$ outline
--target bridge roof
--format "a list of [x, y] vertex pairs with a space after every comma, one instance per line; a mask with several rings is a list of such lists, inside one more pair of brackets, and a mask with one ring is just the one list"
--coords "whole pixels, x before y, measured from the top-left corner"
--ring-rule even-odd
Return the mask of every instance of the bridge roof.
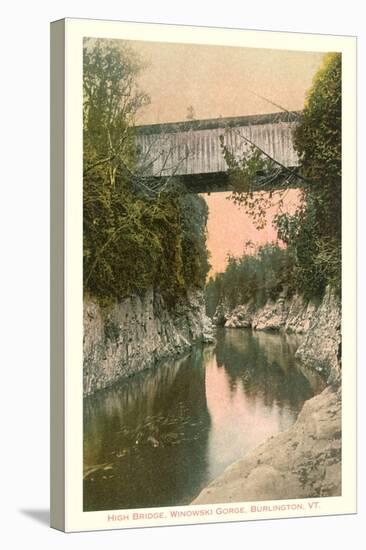
[[260, 125], [278, 122], [295, 122], [298, 118], [301, 111], [297, 111], [285, 112], [284, 111], [266, 114], [241, 116], [233, 117], [223, 117], [211, 119], [192, 120], [164, 123], [159, 124], [139, 125], [135, 127], [139, 135], [147, 135], [165, 133], [174, 133], [195, 130], [201, 130], [234, 127], [239, 127], [255, 125]]

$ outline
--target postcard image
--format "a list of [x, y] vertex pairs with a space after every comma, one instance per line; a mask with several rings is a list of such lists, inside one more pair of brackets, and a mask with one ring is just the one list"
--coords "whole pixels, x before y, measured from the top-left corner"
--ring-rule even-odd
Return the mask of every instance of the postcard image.
[[345, 513], [355, 512], [354, 403], [355, 352], [354, 333], [354, 170], [353, 73], [355, 38], [281, 34], [236, 30], [236, 41], [229, 30], [169, 28], [130, 24], [65, 20], [77, 37], [77, 91], [74, 155], [79, 167], [75, 194], [78, 211], [77, 241], [79, 298], [73, 319], [78, 331], [73, 333], [79, 363], [73, 365], [74, 427], [69, 423], [79, 453], [68, 469], [69, 488], [77, 479], [77, 495], [67, 513], [69, 530], [112, 528]]

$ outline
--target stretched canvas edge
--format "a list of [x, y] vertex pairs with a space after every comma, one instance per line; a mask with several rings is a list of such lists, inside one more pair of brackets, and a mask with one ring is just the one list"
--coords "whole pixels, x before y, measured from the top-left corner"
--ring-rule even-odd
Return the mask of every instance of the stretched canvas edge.
[[[153, 526], [252, 520], [355, 513], [356, 509], [356, 38], [352, 37], [231, 29], [76, 19], [65, 19], [64, 24], [64, 83], [59, 72], [60, 84], [64, 89], [64, 99], [58, 99], [64, 106], [63, 155], [59, 144], [61, 130], [54, 127], [51, 138], [60, 157], [52, 160], [53, 188], [61, 195], [59, 187], [63, 181], [64, 219], [59, 221], [52, 244], [62, 248], [54, 250], [53, 273], [57, 280], [52, 292], [59, 292], [58, 298], [53, 297], [53, 325], [58, 342], [52, 345], [51, 422], [54, 467], [50, 470], [53, 494], [58, 496], [51, 501], [51, 517], [64, 515], [64, 521], [52, 525], [68, 532], [73, 531], [112, 529]], [[240, 513], [218, 513], [219, 504], [90, 512], [83, 512], [83, 444], [82, 365], [83, 359], [82, 340], [83, 336], [82, 233], [82, 40], [89, 36], [94, 37], [163, 42], [176, 42], [304, 51], [336, 51], [342, 53], [342, 125], [342, 154], [343, 168], [342, 191], [342, 422], [342, 497], [311, 499], [319, 504], [309, 508], [310, 499], [231, 504], [231, 508], [246, 509]], [[173, 519], [168, 515], [171, 510], [212, 510], [212, 513]], [[251, 512], [251, 505], [269, 507], [267, 512]], [[60, 253], [65, 261], [62, 270], [56, 258]], [[133, 519], [136, 514], [149, 515], [153, 518]], [[64, 176], [56, 172], [62, 159]], [[60, 235], [64, 235], [64, 251], [61, 245]], [[63, 308], [59, 303], [64, 291]], [[58, 215], [63, 212], [58, 204]], [[64, 476], [64, 493], [62, 497]]]

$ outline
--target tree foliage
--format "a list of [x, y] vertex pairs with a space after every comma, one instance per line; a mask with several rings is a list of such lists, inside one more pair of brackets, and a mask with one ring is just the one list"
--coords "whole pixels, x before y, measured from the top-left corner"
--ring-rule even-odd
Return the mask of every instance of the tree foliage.
[[269, 298], [273, 300], [279, 297], [280, 293], [285, 290], [288, 294], [292, 292], [292, 275], [294, 259], [291, 250], [279, 247], [276, 243], [270, 243], [259, 247], [252, 253], [246, 250], [240, 258], [229, 256], [227, 268], [224, 273], [219, 273], [209, 279], [206, 290], [206, 308], [208, 315], [213, 316], [218, 305], [223, 304], [231, 310], [238, 305], [251, 302], [258, 307], [263, 306]]
[[[224, 137], [220, 135], [220, 141], [225, 161], [228, 167], [228, 175], [232, 192], [230, 198], [237, 206], [243, 207], [246, 213], [250, 215], [257, 230], [263, 229], [266, 224], [266, 216], [268, 208], [273, 205], [273, 192], [259, 191], [255, 189], [255, 184], [260, 174], [275, 173], [276, 169], [275, 163], [258, 148], [252, 143], [240, 160], [235, 157], [235, 156], [224, 143]], [[284, 191], [276, 191], [277, 200], [281, 201]]]
[[84, 232], [84, 291], [95, 296], [103, 303], [123, 298], [134, 293], [141, 293], [152, 287], [161, 292], [169, 304], [173, 304], [192, 287], [203, 286], [209, 268], [205, 243], [206, 239], [207, 206], [202, 198], [189, 196], [175, 186], [175, 190], [153, 193], [145, 193], [142, 179], [138, 180], [135, 174], [136, 157], [133, 126], [138, 109], [146, 105], [148, 98], [135, 83], [142, 65], [132, 51], [119, 43], [85, 42], [84, 53], [84, 178], [83, 182]]
[[142, 70], [142, 65], [132, 49], [119, 41], [109, 41], [85, 39], [83, 51], [83, 118], [84, 174], [100, 175], [104, 178], [108, 177], [109, 181], [114, 184], [117, 173], [125, 172], [134, 159], [134, 135], [133, 128], [137, 111], [149, 103], [149, 97], [140, 90], [136, 82], [136, 78]]
[[308, 94], [306, 104], [301, 116], [300, 122], [294, 133], [294, 143], [300, 157], [301, 172], [309, 182], [309, 189], [315, 202], [319, 224], [319, 231], [321, 235], [332, 235], [340, 237], [341, 225], [341, 157], [342, 105], [341, 54], [327, 54], [324, 60], [323, 65], [314, 78], [313, 85]]
[[[275, 205], [275, 195], [279, 207], [274, 222], [278, 238], [285, 242], [294, 261], [292, 275], [294, 288], [308, 298], [321, 295], [328, 283], [340, 290], [341, 272], [341, 99], [341, 54], [332, 53], [324, 56], [323, 64], [315, 76], [312, 86], [308, 92], [305, 107], [298, 120], [294, 133], [294, 145], [299, 157], [299, 167], [295, 170], [283, 168], [282, 179], [283, 190], [277, 191], [271, 190], [271, 184], [275, 181], [278, 186], [279, 164], [258, 147], [252, 143], [241, 159], [237, 159], [222, 145], [225, 158], [229, 168], [230, 182], [233, 188], [232, 199], [236, 204], [242, 205], [252, 218], [258, 229], [262, 229], [266, 222], [265, 216], [267, 208]], [[296, 213], [290, 215], [282, 209], [286, 186], [296, 181], [303, 191]], [[259, 193], [255, 191], [256, 185], [261, 179], [261, 174], [266, 174], [262, 179], [266, 185], [267, 193]]]
[[300, 170], [308, 183], [305, 188], [304, 200], [295, 217], [297, 229], [290, 234], [283, 231], [283, 219], [277, 219], [277, 225], [284, 241], [296, 250], [297, 261], [295, 274], [298, 286], [306, 295], [321, 294], [328, 283], [339, 290], [341, 282], [341, 201], [342, 189], [341, 140], [342, 91], [341, 68], [341, 54], [327, 54], [324, 60], [323, 65], [314, 78], [313, 86], [309, 91], [306, 104], [294, 134], [294, 143], [300, 157]]

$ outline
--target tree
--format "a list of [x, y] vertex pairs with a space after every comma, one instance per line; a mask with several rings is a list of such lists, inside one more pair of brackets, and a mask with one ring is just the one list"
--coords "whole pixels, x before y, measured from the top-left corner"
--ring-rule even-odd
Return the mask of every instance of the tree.
[[339, 290], [341, 279], [341, 216], [342, 170], [341, 144], [342, 140], [342, 99], [341, 54], [331, 53], [324, 57], [323, 65], [316, 74], [298, 125], [294, 133], [294, 143], [300, 157], [300, 170], [307, 182], [305, 189], [305, 199], [293, 220], [298, 228], [290, 235], [283, 231], [284, 218], [276, 221], [285, 241], [296, 249], [297, 257], [297, 273], [298, 285], [308, 294], [321, 294], [328, 283]]
[[108, 41], [85, 39], [83, 51], [83, 105], [84, 175], [90, 174], [108, 176], [109, 181], [113, 186], [118, 171], [125, 172], [134, 158], [133, 128], [136, 114], [140, 108], [149, 103], [149, 97], [139, 89], [136, 79], [142, 68], [142, 64], [133, 51], [120, 41]]
[[309, 182], [309, 190], [315, 203], [320, 236], [334, 236], [340, 239], [341, 229], [341, 143], [342, 121], [342, 92], [341, 69], [341, 54], [332, 53], [325, 56], [322, 66], [314, 78], [313, 85], [308, 94], [306, 104], [294, 133], [294, 143], [300, 157], [301, 172]]
[[[258, 230], [263, 229], [266, 224], [266, 214], [269, 207], [273, 206], [275, 199], [279, 206], [283, 201], [285, 190], [278, 190], [274, 193], [271, 189], [269, 192], [258, 190], [257, 180], [260, 174], [270, 174], [269, 178], [271, 179], [273, 174], [278, 174], [276, 163], [255, 144], [250, 142], [247, 150], [239, 161], [224, 143], [224, 138], [223, 134], [220, 138], [221, 146], [226, 163], [228, 167], [228, 174], [230, 186], [232, 190], [230, 198], [237, 206], [244, 208], [246, 213], [251, 217], [254, 224]], [[265, 176], [264, 186], [268, 184], [267, 177]], [[243, 140], [247, 140], [246, 136], [239, 135]]]
[[206, 311], [212, 317], [219, 305], [232, 309], [239, 305], [250, 303], [258, 307], [262, 306], [270, 299], [274, 300], [278, 298], [281, 292], [285, 290], [289, 293], [293, 291], [291, 284], [293, 265], [293, 258], [290, 248], [279, 247], [277, 243], [273, 242], [259, 247], [251, 251], [245, 250], [241, 257], [229, 256], [225, 272], [217, 274], [209, 280], [206, 290]]
[[[278, 205], [278, 212], [274, 221], [278, 235], [291, 249], [291, 254], [294, 259], [293, 272], [293, 285], [301, 293], [308, 297], [322, 294], [328, 283], [340, 289], [341, 269], [341, 88], [341, 54], [332, 53], [324, 56], [323, 64], [315, 76], [312, 86], [308, 93], [304, 110], [297, 118], [297, 123], [294, 133], [294, 145], [299, 155], [299, 167], [294, 170], [282, 166], [254, 143], [243, 137], [248, 143], [248, 149], [241, 159], [236, 159], [222, 142], [223, 153], [229, 168], [230, 182], [233, 188], [232, 199], [235, 203], [241, 205], [252, 218], [258, 230], [266, 224], [265, 215], [269, 206]], [[287, 186], [295, 183], [302, 188], [303, 192], [298, 208], [294, 215], [287, 214], [282, 208]], [[279, 177], [282, 182], [283, 189], [274, 191], [271, 187], [275, 180], [278, 187]], [[256, 192], [262, 182], [268, 192]]]
[[138, 110], [147, 103], [148, 97], [138, 88], [136, 79], [142, 66], [134, 52], [119, 41], [86, 41], [84, 47], [84, 125], [83, 229], [84, 291], [93, 295], [102, 304], [137, 293], [143, 294], [149, 287], [157, 290], [164, 296], [168, 305], [174, 305], [191, 287], [203, 287], [206, 275], [209, 268], [205, 244], [206, 234], [207, 208], [202, 198], [187, 196], [175, 186], [158, 185], [154, 188], [149, 188], [141, 172], [141, 166], [137, 166], [134, 123]]

